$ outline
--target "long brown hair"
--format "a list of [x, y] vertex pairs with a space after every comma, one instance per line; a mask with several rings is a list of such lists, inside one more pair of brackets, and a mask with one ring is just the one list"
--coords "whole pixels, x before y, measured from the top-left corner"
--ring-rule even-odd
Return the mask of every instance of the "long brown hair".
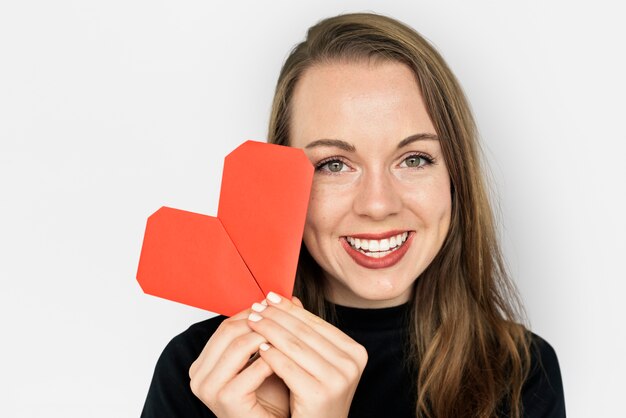
[[[389, 17], [367, 13], [341, 15], [323, 20], [309, 29], [306, 39], [292, 50], [281, 70], [272, 107], [268, 138], [271, 143], [289, 145], [290, 106], [295, 86], [304, 72], [312, 66], [326, 63], [371, 60], [392, 60], [406, 64], [414, 73], [424, 99], [427, 110], [437, 132], [451, 181], [452, 213], [449, 232], [437, 256], [416, 281], [412, 306], [409, 359], [417, 371], [417, 395], [416, 416], [421, 417], [491, 417], [503, 412], [499, 409], [508, 403], [512, 417], [521, 417], [521, 389], [528, 372], [530, 360], [528, 331], [519, 323], [524, 319], [523, 310], [515, 289], [507, 274], [499, 246], [481, 165], [477, 129], [466, 98], [458, 82], [439, 53], [413, 29]], [[324, 285], [320, 268], [302, 244], [295, 291], [307, 308], [321, 316], [325, 315]]]

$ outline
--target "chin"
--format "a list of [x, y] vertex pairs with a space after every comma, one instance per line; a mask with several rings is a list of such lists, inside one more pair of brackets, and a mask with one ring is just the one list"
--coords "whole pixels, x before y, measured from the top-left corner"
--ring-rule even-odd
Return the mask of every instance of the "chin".
[[412, 286], [399, 288], [388, 282], [384, 283], [378, 278], [377, 283], [372, 283], [365, 288], [362, 282], [357, 286], [349, 286], [338, 292], [334, 292], [333, 302], [344, 305], [367, 308], [387, 307], [400, 305], [409, 301], [412, 296]]

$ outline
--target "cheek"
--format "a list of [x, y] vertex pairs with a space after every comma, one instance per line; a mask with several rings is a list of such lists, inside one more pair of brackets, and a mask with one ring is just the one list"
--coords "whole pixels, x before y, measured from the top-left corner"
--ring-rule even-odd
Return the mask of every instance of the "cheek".
[[439, 179], [430, 179], [430, 181], [426, 181], [422, 183], [417, 187], [405, 190], [404, 199], [408, 206], [421, 218], [422, 222], [431, 226], [436, 226], [448, 228], [451, 216], [451, 198], [449, 182]]
[[425, 195], [423, 198], [428, 210], [434, 218], [442, 218], [449, 214], [451, 210], [451, 196], [449, 183], [445, 181], [442, 180], [431, 183], [424, 191]]
[[307, 230], [316, 229], [317, 225], [320, 221], [319, 220], [324, 217], [324, 210], [323, 206], [325, 201], [324, 196], [320, 194], [320, 190], [313, 184], [310, 195], [307, 212], [306, 219], [305, 229], [305, 233], [307, 233]]
[[450, 193], [449, 193], [442, 197], [443, 204], [439, 209], [439, 225], [440, 229], [441, 239], [443, 239], [447, 233], [449, 229], [451, 221], [451, 197]]
[[320, 240], [320, 238], [328, 234], [333, 228], [333, 224], [331, 216], [332, 212], [329, 204], [329, 200], [319, 194], [318, 191], [312, 189], [306, 219], [304, 230], [303, 239], [309, 249], [312, 253], [316, 252], [310, 247], [318, 247]]
[[305, 234], [309, 234], [324, 231], [328, 232], [337, 227], [339, 221], [350, 207], [350, 202], [352, 198], [350, 194], [327, 185], [314, 183], [311, 190], [306, 219], [305, 230]]
[[437, 223], [440, 231], [441, 239], [446, 235], [449, 228], [451, 219], [452, 201], [449, 185], [446, 186], [442, 186], [434, 196], [432, 200], [430, 210], [432, 222]]
[[334, 213], [332, 201], [326, 197], [325, 193], [320, 193], [319, 188], [313, 187], [311, 193], [303, 235], [303, 241], [309, 252], [318, 263], [320, 263], [320, 257], [330, 240], [328, 238], [336, 229], [337, 220], [333, 218]]

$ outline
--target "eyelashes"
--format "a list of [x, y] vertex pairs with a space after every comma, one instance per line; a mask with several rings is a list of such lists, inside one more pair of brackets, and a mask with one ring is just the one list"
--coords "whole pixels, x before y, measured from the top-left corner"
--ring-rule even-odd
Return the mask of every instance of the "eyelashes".
[[[406, 157], [402, 161], [403, 163], [407, 162], [407, 167], [412, 168], [422, 168], [425, 166], [434, 164], [434, 158], [429, 155], [421, 153], [413, 153]], [[408, 161], [412, 161], [409, 166]]]
[[331, 174], [336, 174], [342, 171], [343, 168], [348, 165], [346, 161], [341, 157], [336, 156], [326, 158], [315, 164], [315, 171], [317, 172], [321, 171], [325, 171]]
[[[325, 174], [336, 175], [347, 170], [344, 168], [351, 168], [346, 159], [340, 156], [333, 156], [324, 159], [318, 162], [314, 166], [316, 172], [322, 172]], [[412, 152], [401, 160], [401, 168], [418, 169], [422, 169], [436, 163], [435, 159], [431, 156], [427, 154], [419, 152]]]

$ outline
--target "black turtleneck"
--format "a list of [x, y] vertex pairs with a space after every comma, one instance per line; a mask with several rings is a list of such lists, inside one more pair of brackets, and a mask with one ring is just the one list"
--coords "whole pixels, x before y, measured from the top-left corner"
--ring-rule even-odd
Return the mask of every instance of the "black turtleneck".
[[360, 309], [334, 305], [336, 313], [336, 326], [353, 339], [365, 347], [368, 353], [368, 361], [360, 380], [351, 405], [350, 417], [414, 417], [415, 413], [415, 387], [416, 375], [405, 361], [405, 351], [408, 339], [409, 303], [400, 306], [378, 309]]
[[[404, 362], [407, 339], [409, 304], [381, 309], [360, 309], [334, 305], [336, 325], [345, 333], [365, 347], [368, 353], [368, 361], [354, 396], [350, 412], [350, 418], [415, 417], [416, 373]], [[199, 355], [206, 343], [225, 317], [219, 316], [193, 325], [175, 338], [166, 346], [157, 363], [142, 414], [142, 418], [169, 417], [215, 417], [211, 412], [190, 390], [188, 371], [191, 364]], [[560, 370], [555, 352], [547, 342], [533, 334], [532, 365], [530, 374], [523, 388], [523, 398], [524, 416], [529, 418], [550, 417], [560, 418], [565, 417], [565, 410]]]

